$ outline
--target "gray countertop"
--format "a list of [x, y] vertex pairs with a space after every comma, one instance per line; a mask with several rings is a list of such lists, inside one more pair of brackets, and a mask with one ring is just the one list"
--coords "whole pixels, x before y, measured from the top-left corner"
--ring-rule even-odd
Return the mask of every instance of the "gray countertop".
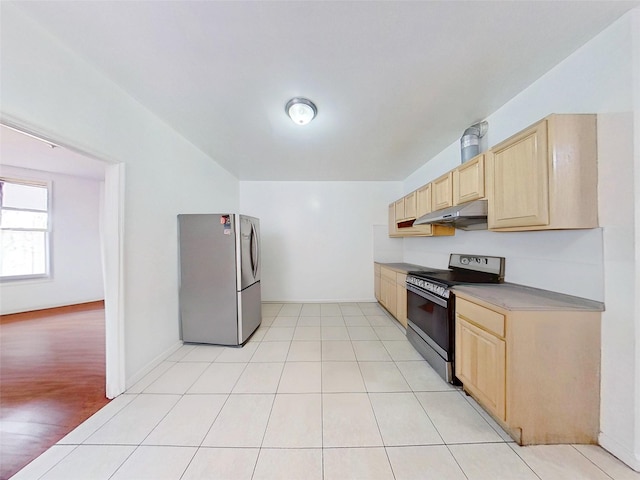
[[454, 293], [462, 293], [473, 297], [506, 310], [541, 310], [604, 311], [604, 303], [583, 298], [510, 283], [502, 284], [462, 285], [453, 288]]
[[[521, 310], [528, 311], [537, 310], [542, 311], [547, 310], [604, 311], [604, 304], [600, 302], [583, 298], [521, 285], [508, 283], [500, 284], [486, 284], [460, 285], [453, 287], [454, 293], [462, 293], [500, 308], [507, 310]], [[416, 271], [433, 270], [433, 268], [407, 263], [386, 263], [376, 262], [383, 266], [405, 274], [410, 271]]]
[[387, 263], [375, 262], [384, 267], [390, 268], [401, 273], [407, 273], [410, 271], [417, 271], [434, 270], [431, 268], [419, 265], [407, 263]]

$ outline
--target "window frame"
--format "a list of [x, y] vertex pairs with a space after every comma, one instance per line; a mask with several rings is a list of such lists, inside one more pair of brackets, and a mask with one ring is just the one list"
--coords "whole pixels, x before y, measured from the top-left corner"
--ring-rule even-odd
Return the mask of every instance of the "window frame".
[[[44, 232], [45, 236], [44, 244], [45, 269], [44, 273], [12, 275], [2, 275], [0, 271], [0, 284], [30, 280], [46, 280], [52, 278], [51, 255], [52, 219], [52, 181], [48, 180], [21, 178], [1, 175], [0, 178], [2, 182], [35, 187], [46, 188], [47, 192], [47, 225], [46, 229], [36, 228], [0, 228], [0, 231], [15, 231], [38, 232]], [[38, 212], [44, 212], [40, 210], [26, 208], [4, 207], [0, 198], [0, 209], [15, 211]]]

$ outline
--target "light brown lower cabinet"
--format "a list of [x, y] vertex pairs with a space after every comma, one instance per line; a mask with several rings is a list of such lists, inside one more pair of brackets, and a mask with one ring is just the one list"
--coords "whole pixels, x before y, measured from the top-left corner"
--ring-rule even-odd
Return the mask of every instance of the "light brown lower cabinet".
[[398, 272], [395, 270], [375, 263], [375, 268], [380, 268], [380, 292], [378, 300], [385, 309], [402, 325], [406, 328], [407, 324], [407, 303], [406, 280], [406, 274]]
[[396, 283], [396, 271], [382, 266], [381, 267], [380, 301], [380, 302], [395, 318], [396, 314], [397, 296]]
[[456, 293], [456, 335], [455, 372], [465, 391], [476, 399], [520, 445], [569, 443], [586, 444], [597, 443], [599, 428], [600, 382], [600, 312], [579, 310], [550, 310], [518, 311], [506, 310], [461, 293]]
[[374, 264], [374, 291], [375, 297], [378, 302], [380, 302], [381, 296], [381, 267], [378, 263]]
[[505, 393], [506, 355], [505, 341], [465, 320], [463, 316], [459, 316], [456, 325], [456, 336], [460, 361], [456, 363], [457, 377], [462, 381], [466, 388], [474, 394], [488, 410], [502, 420], [505, 420]]
[[407, 328], [407, 301], [406, 278], [406, 274], [400, 273], [396, 273], [396, 312], [395, 317], [403, 327]]

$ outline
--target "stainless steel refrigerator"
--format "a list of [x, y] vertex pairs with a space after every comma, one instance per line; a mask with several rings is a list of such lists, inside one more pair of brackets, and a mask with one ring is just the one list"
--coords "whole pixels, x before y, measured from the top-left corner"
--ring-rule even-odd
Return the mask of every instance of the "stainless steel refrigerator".
[[260, 246], [259, 219], [247, 216], [234, 214], [182, 214], [178, 216], [179, 230], [179, 246], [180, 280], [179, 293], [181, 338], [184, 342], [229, 345], [242, 345], [258, 327], [261, 321], [260, 262]]

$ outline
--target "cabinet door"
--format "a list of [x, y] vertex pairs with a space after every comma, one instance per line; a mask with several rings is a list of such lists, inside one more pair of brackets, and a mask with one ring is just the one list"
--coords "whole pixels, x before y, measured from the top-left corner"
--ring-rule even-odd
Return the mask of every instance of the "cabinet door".
[[381, 278], [381, 298], [383, 306], [395, 317], [396, 313], [396, 307], [397, 303], [396, 294], [397, 296], [396, 288], [396, 284], [395, 280], [393, 280], [383, 275]]
[[485, 177], [484, 172], [485, 168], [484, 153], [475, 157], [454, 170], [453, 175], [453, 202], [455, 206], [466, 202], [484, 198], [485, 194]]
[[404, 197], [404, 207], [405, 219], [410, 220], [416, 218], [416, 192], [414, 191]]
[[387, 289], [388, 289], [385, 277], [381, 275], [380, 280], [380, 297], [379, 301], [386, 309], [387, 299]]
[[547, 138], [547, 121], [544, 120], [495, 147], [488, 154], [488, 173], [489, 181], [488, 228], [503, 228], [547, 225], [549, 221], [549, 189]]
[[396, 283], [392, 280], [386, 279], [387, 285], [387, 310], [395, 317], [397, 314], [397, 300]]
[[377, 301], [380, 302], [381, 298], [381, 269], [380, 265], [376, 264], [374, 264], [374, 294]]
[[432, 199], [431, 196], [431, 184], [427, 184], [416, 191], [416, 217], [418, 218], [432, 211], [431, 206]]
[[406, 278], [406, 274], [397, 273], [396, 282], [396, 318], [406, 329], [407, 325], [407, 301]]
[[396, 222], [403, 221], [405, 220], [405, 201], [404, 197], [395, 202], [395, 214]]
[[399, 233], [397, 227], [395, 209], [395, 203], [389, 204], [388, 221], [388, 233], [390, 237], [395, 237], [399, 236]]
[[431, 182], [432, 186], [432, 207], [433, 211], [439, 210], [453, 206], [452, 179], [452, 171]]
[[467, 390], [476, 396], [483, 405], [500, 419], [505, 420], [506, 364], [506, 350], [504, 340], [492, 335], [464, 320], [461, 316], [456, 315], [456, 343], [455, 366], [456, 376], [460, 379]]

